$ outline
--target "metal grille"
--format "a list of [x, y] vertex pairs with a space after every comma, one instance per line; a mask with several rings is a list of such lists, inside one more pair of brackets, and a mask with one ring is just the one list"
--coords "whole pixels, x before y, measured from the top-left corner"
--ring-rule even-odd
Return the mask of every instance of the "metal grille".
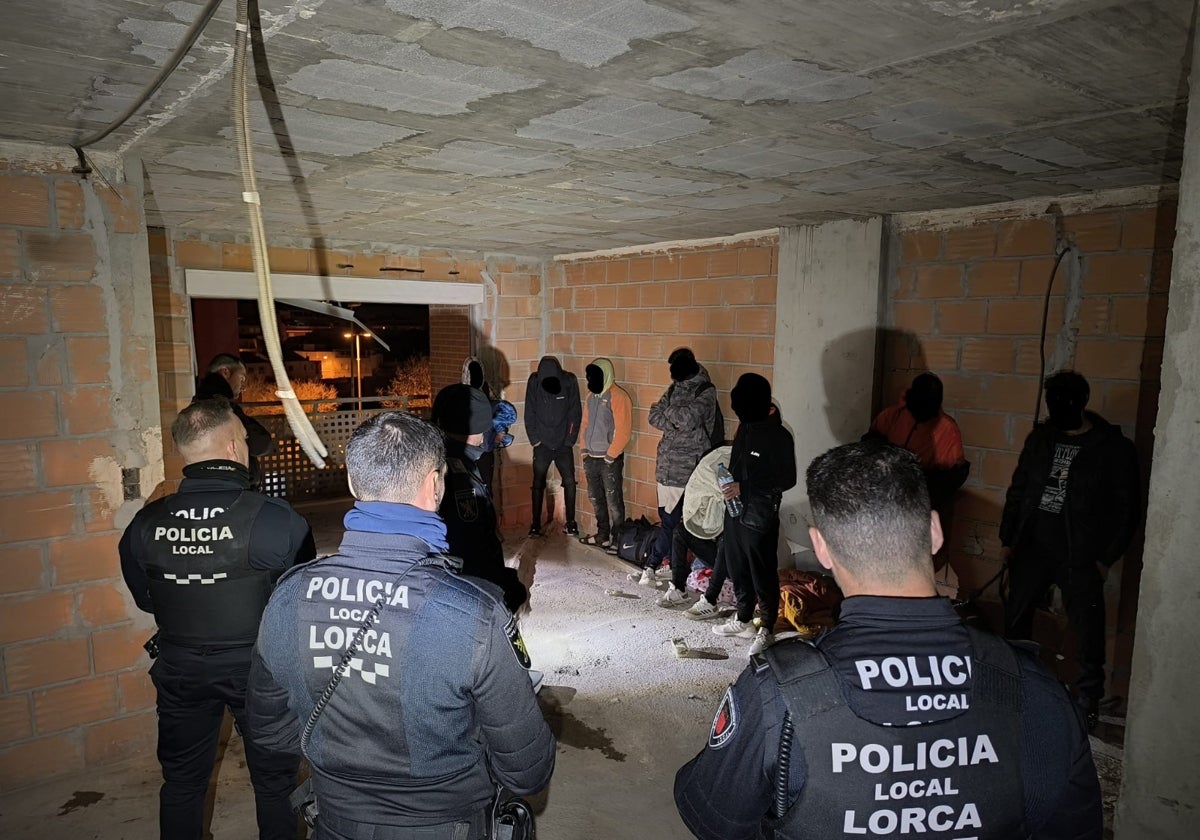
[[[385, 408], [364, 408], [361, 412], [354, 410], [313, 413], [309, 415], [314, 428], [328, 450], [325, 468], [319, 469], [313, 465], [297, 441], [283, 415], [254, 415], [272, 434], [274, 441], [271, 453], [258, 459], [262, 474], [261, 492], [266, 495], [286, 499], [290, 502], [307, 500], [346, 497], [348, 493], [344, 462], [345, 446], [355, 428], [368, 417], [390, 410]], [[421, 409], [412, 412], [422, 415]]]

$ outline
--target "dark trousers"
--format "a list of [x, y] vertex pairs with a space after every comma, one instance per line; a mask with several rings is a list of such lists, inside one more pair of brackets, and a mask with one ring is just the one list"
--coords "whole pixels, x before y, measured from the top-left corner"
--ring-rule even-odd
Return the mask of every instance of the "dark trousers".
[[661, 506], [657, 508], [660, 520], [660, 531], [654, 543], [651, 555], [647, 560], [647, 564], [652, 568], [657, 568], [665, 558], [669, 558], [671, 555], [674, 533], [681, 527], [683, 498], [682, 495], [675, 507], [669, 511]]
[[213, 769], [220, 731], [226, 707], [231, 711], [239, 732], [243, 735], [246, 759], [254, 791], [260, 840], [296, 840], [297, 822], [287, 798], [295, 786], [299, 757], [261, 750], [246, 735], [244, 702], [251, 657], [251, 646], [231, 648], [185, 648], [162, 642], [160, 654], [149, 671], [157, 691], [158, 733], [157, 753], [164, 781], [160, 791], [160, 833], [162, 840], [199, 840], [202, 836], [206, 792]]
[[726, 514], [723, 538], [724, 548], [729, 574], [733, 581], [737, 603], [737, 618], [745, 623], [753, 617], [756, 596], [761, 611], [763, 626], [772, 633], [778, 613], [780, 598], [777, 553], [779, 523], [777, 518], [773, 519], [766, 530], [760, 531], [746, 527], [741, 518], [734, 518]]
[[576, 482], [573, 447], [569, 445], [553, 450], [544, 444], [534, 447], [532, 464], [533, 468], [532, 501], [533, 505], [533, 524], [540, 527], [544, 510], [544, 498], [547, 475], [552, 462], [556, 467], [563, 485], [565, 514], [567, 523], [575, 521], [576, 493]]
[[728, 564], [725, 551], [724, 537], [718, 539], [716, 556], [713, 565], [713, 570], [703, 597], [711, 604], [715, 605], [717, 601], [725, 582], [728, 578]]
[[484, 452], [477, 461], [476, 464], [484, 484], [486, 486], [489, 498], [495, 500], [494, 489], [495, 457], [495, 450]]
[[623, 453], [609, 463], [599, 457], [583, 457], [583, 467], [587, 482], [588, 495], [595, 514], [597, 539], [601, 542], [616, 537], [616, 530], [625, 520], [625, 508], [623, 494]]
[[675, 528], [670, 555], [670, 566], [672, 574], [672, 585], [679, 590], [684, 590], [692, 567], [687, 558], [689, 551], [704, 564], [714, 568], [714, 575], [717, 573], [715, 567], [720, 554], [720, 541], [699, 538], [689, 532], [685, 526]]
[[1057, 585], [1062, 593], [1068, 621], [1076, 638], [1079, 671], [1076, 686], [1078, 699], [1098, 702], [1104, 695], [1105, 633], [1106, 614], [1103, 593], [1103, 579], [1095, 565], [1071, 565], [1058, 558], [1042, 557], [1033, 549], [1014, 554], [1010, 567], [1010, 588], [1005, 617], [1005, 630], [1007, 638], [1031, 640], [1034, 616], [1038, 607], [1043, 604], [1051, 585]]

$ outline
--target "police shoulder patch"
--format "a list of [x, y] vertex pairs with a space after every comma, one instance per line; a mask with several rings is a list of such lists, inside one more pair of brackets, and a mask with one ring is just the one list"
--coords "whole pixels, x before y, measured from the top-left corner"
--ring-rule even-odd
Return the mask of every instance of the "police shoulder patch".
[[739, 715], [732, 685], [727, 688], [719, 706], [712, 725], [708, 745], [709, 749], [719, 749], [726, 745], [736, 731], [739, 720]]
[[531, 660], [524, 642], [519, 630], [515, 617], [510, 615], [506, 624], [505, 631], [511, 647], [518, 661], [524, 668], [529, 669], [531, 666]]
[[479, 515], [479, 511], [477, 499], [472, 488], [469, 487], [462, 490], [455, 490], [454, 497], [458, 518], [463, 522], [473, 522], [477, 520]]

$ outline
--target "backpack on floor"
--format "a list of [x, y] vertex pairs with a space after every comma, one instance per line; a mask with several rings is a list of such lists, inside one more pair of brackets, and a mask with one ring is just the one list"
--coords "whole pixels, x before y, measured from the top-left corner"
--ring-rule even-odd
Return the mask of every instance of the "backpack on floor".
[[660, 526], [656, 523], [651, 522], [643, 516], [636, 520], [628, 519], [617, 528], [618, 551], [616, 556], [639, 567], [644, 566], [650, 557]]

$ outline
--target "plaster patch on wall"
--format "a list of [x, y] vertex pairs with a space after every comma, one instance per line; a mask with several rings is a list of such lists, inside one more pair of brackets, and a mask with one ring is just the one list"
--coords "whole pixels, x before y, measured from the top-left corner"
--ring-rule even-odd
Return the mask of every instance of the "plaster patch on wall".
[[569, 159], [549, 152], [478, 141], [452, 141], [434, 153], [407, 160], [408, 164], [417, 168], [446, 171], [469, 175], [501, 177], [561, 168], [570, 164]]
[[768, 100], [787, 101], [799, 103], [823, 102], [850, 99], [871, 91], [871, 82], [851, 74], [826, 70], [814, 63], [798, 60], [769, 50], [759, 49], [749, 51], [715, 67], [698, 67], [650, 79], [654, 85], [695, 95], [722, 100], [737, 100], [747, 104]]
[[618, 97], [602, 97], [534, 119], [516, 133], [520, 136], [569, 144], [578, 148], [619, 149], [642, 147], [703, 132], [709, 127], [710, 121], [697, 114], [668, 109], [654, 103]]
[[417, 18], [434, 21], [448, 29], [467, 28], [480, 32], [497, 31], [507, 36], [558, 53], [563, 59], [594, 68], [628, 51], [632, 40], [654, 38], [668, 33], [688, 31], [697, 25], [690, 17], [640, 0], [559, 0], [549, 4], [544, 0], [478, 0], [468, 3], [457, 0], [385, 0], [385, 5], [395, 12]]
[[[284, 105], [280, 107], [283, 118], [288, 138], [296, 151], [317, 153], [335, 156], [349, 156], [375, 150], [387, 144], [405, 139], [422, 133], [416, 129], [373, 121], [353, 119]], [[262, 100], [256, 99], [250, 103], [250, 121], [253, 144], [273, 149], [278, 147], [276, 136]], [[227, 126], [219, 133], [227, 139], [233, 140], [233, 126]]]
[[761, 138], [753, 138], [670, 159], [672, 166], [693, 167], [732, 173], [755, 178], [768, 178], [819, 170], [869, 159], [872, 155], [849, 149], [805, 147], [791, 142]]
[[106, 513], [116, 509], [123, 504], [122, 475], [122, 464], [109, 455], [92, 459], [88, 469], [89, 479], [99, 490], [103, 499]]

